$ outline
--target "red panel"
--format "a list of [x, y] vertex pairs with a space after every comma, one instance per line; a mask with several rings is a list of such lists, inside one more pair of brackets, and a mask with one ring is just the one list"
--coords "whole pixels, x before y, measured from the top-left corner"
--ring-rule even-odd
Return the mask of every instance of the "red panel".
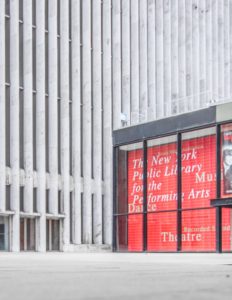
[[191, 208], [195, 208], [210, 207], [210, 199], [216, 198], [216, 139], [215, 135], [205, 137], [193, 139], [186, 141], [182, 142], [182, 209]]
[[201, 210], [183, 211], [182, 214], [182, 230], [181, 234], [182, 246], [182, 251], [216, 251], [216, 209], [205, 209]]
[[223, 251], [227, 251], [231, 250], [231, 209], [229, 208], [222, 208], [222, 249]]
[[169, 212], [167, 213], [152, 213], [147, 215], [147, 251], [177, 251], [177, 212]]
[[128, 251], [143, 251], [143, 215], [139, 214], [141, 215], [129, 215], [128, 218]]

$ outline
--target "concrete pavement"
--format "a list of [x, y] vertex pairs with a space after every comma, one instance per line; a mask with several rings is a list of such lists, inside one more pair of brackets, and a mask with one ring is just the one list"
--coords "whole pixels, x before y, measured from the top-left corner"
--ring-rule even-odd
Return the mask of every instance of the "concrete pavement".
[[0, 300], [11, 299], [54, 299], [58, 300], [63, 299], [134, 299], [198, 299], [220, 299], [227, 300], [232, 299], [232, 254], [158, 254], [152, 253], [148, 254], [96, 253], [31, 253], [0, 253]]

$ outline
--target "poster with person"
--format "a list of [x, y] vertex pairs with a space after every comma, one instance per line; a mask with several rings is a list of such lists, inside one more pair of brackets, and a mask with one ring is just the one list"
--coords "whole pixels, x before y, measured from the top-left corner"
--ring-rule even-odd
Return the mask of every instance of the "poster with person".
[[232, 130], [222, 131], [222, 148], [223, 168], [223, 195], [228, 195], [232, 193]]

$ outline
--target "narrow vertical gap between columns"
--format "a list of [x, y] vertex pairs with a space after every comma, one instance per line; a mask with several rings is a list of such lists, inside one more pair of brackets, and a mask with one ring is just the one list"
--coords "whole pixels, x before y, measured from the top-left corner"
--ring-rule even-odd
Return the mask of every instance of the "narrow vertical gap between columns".
[[113, 247], [113, 251], [116, 251], [117, 249], [117, 218], [115, 217], [114, 216], [116, 214], [117, 196], [117, 149], [115, 146], [113, 149], [113, 235], [112, 234], [113, 239], [112, 243]]
[[177, 243], [177, 251], [181, 251], [181, 179], [182, 181], [181, 174], [181, 152], [182, 148], [181, 143], [181, 133], [177, 133], [177, 164], [178, 168], [177, 187], [178, 196], [177, 209], [178, 209], [177, 214], [177, 238], [178, 236]]
[[147, 141], [145, 140], [143, 140], [143, 251], [147, 251], [147, 213]]
[[[221, 196], [221, 129], [220, 125], [216, 125], [216, 172], [217, 176], [216, 187], [217, 198], [220, 198]], [[221, 207], [217, 207], [216, 210], [216, 251], [217, 253], [221, 253], [222, 251], [222, 225], [221, 227], [222, 221], [222, 209]]]

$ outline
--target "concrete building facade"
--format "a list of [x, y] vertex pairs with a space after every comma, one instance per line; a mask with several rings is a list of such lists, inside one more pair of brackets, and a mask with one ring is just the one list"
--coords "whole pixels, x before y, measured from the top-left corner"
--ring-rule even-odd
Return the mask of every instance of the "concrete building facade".
[[111, 251], [112, 240], [113, 208], [112, 191], [112, 131], [124, 126], [158, 119], [206, 107], [209, 101], [232, 97], [232, 62], [231, 57], [232, 29], [232, 0], [226, 0], [75, 0], [8, 0], [1, 3], [0, 19], [0, 198], [1, 250], [18, 251], [34, 250], [43, 252], [52, 250], [69, 251]]

